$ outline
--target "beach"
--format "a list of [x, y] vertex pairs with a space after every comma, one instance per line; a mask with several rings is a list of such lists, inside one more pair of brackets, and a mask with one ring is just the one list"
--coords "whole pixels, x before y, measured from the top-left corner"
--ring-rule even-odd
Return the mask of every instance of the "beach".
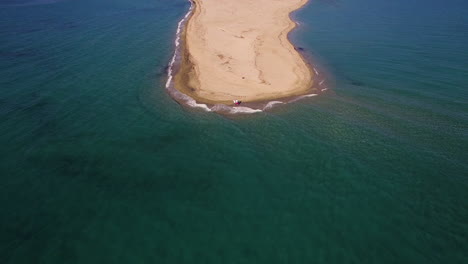
[[304, 94], [311, 89], [313, 82], [313, 73], [310, 67], [288, 39], [288, 33], [297, 25], [288, 15], [305, 4], [308, 0], [293, 0], [289, 1], [273, 0], [241, 0], [237, 1], [217, 0], [193, 0], [194, 10], [188, 21], [182, 36], [184, 46], [181, 52], [182, 57], [180, 68], [174, 79], [174, 85], [176, 89], [203, 103], [217, 103], [232, 104], [233, 100], [240, 100], [244, 102], [262, 101]]

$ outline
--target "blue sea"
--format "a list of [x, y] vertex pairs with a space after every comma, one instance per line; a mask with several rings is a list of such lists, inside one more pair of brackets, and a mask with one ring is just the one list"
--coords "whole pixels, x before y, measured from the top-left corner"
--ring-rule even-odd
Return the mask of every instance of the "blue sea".
[[174, 41], [178, 23], [190, 8], [188, 0], [1, 0], [0, 9], [0, 263], [270, 263], [468, 263], [468, 2], [459, 0], [313, 0], [292, 15], [300, 25], [289, 37], [326, 79], [327, 90], [317, 96], [278, 106], [261, 113], [225, 116], [178, 104], [166, 91], [167, 67], [174, 53]]

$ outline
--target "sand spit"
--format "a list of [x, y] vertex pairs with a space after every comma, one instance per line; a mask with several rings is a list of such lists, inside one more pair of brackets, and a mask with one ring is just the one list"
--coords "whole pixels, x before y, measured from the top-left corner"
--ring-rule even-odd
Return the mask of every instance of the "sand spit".
[[288, 34], [296, 25], [289, 17], [290, 13], [304, 5], [308, 0], [238, 0], [234, 1], [222, 0], [193, 0], [193, 9], [182, 36], [185, 45], [180, 53], [181, 57], [179, 70], [174, 77], [174, 87], [181, 92], [202, 103], [217, 104], [232, 104], [232, 100], [237, 99], [246, 102], [264, 101], [298, 95], [302, 95], [311, 91], [314, 73], [288, 39]]

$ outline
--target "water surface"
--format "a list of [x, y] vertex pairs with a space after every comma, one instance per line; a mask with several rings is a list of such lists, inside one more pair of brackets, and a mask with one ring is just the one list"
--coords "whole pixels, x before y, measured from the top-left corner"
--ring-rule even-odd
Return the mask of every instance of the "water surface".
[[15, 1], [0, 2], [0, 206], [0, 263], [381, 263], [466, 263], [468, 259], [467, 149], [468, 99], [466, 85], [468, 81], [468, 7], [464, 1], [315, 0], [293, 15], [302, 24], [290, 38], [330, 74], [330, 90], [321, 95], [253, 115], [231, 118], [179, 106], [165, 91], [165, 70], [174, 49], [173, 42], [177, 24], [190, 6], [186, 0], [113, 0]]

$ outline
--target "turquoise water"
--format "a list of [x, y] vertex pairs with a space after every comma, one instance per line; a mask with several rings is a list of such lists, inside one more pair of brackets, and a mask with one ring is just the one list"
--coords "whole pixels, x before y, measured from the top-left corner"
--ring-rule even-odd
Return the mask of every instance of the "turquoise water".
[[468, 153], [468, 10], [464, 1], [315, 0], [293, 15], [302, 25], [290, 36], [328, 75], [330, 90], [321, 95], [254, 115], [227, 117], [179, 106], [164, 90], [165, 68], [172, 55], [176, 26], [190, 6], [185, 0], [10, 0], [0, 2], [0, 218], [0, 263], [466, 263], [468, 259]]

